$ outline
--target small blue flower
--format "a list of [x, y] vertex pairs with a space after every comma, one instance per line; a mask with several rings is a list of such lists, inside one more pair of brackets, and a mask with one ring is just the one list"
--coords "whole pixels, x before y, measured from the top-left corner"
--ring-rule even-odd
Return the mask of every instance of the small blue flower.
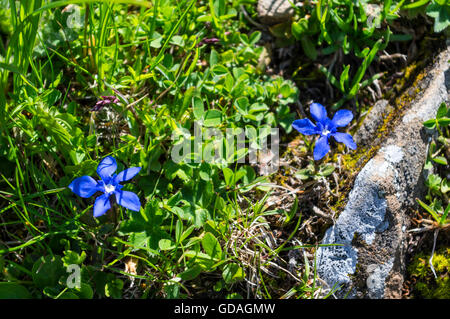
[[116, 199], [117, 204], [134, 211], [139, 211], [141, 206], [138, 196], [132, 192], [122, 190], [123, 186], [119, 183], [129, 180], [139, 173], [142, 167], [131, 167], [117, 174], [113, 174], [117, 169], [117, 164], [115, 159], [110, 156], [106, 156], [99, 164], [97, 168], [97, 174], [100, 176], [101, 180], [97, 181], [89, 176], [84, 176], [76, 178], [68, 187], [77, 195], [87, 199], [99, 191], [104, 193], [97, 197], [94, 204], [94, 217], [98, 217], [106, 213], [111, 207], [110, 196], [114, 194]]
[[310, 107], [310, 111], [312, 118], [317, 121], [316, 126], [308, 119], [295, 120], [292, 125], [296, 130], [305, 135], [319, 134], [320, 136], [315, 145], [313, 153], [314, 153], [314, 160], [321, 160], [330, 150], [329, 141], [329, 137], [333, 136], [336, 141], [343, 143], [348, 147], [353, 150], [357, 147], [351, 135], [346, 133], [337, 132], [337, 127], [343, 127], [349, 124], [353, 118], [352, 112], [348, 110], [341, 110], [337, 111], [332, 120], [329, 119], [325, 107], [318, 103], [312, 103]]

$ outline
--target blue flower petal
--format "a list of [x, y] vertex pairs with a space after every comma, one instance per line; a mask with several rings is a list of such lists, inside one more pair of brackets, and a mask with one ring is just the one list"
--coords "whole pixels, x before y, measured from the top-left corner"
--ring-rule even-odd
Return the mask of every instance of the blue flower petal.
[[310, 112], [312, 117], [318, 122], [325, 124], [325, 121], [328, 119], [327, 112], [324, 106], [318, 103], [312, 103], [310, 106]]
[[104, 214], [111, 208], [111, 204], [109, 199], [111, 194], [110, 193], [106, 193], [96, 198], [94, 205], [93, 212], [94, 210], [94, 217], [98, 217], [103, 215]]
[[114, 178], [113, 183], [116, 184], [121, 182], [130, 180], [132, 178], [136, 175], [138, 174], [141, 169], [141, 167], [131, 167], [121, 172], [116, 176]]
[[298, 120], [295, 120], [292, 125], [294, 129], [305, 135], [320, 134], [320, 130], [308, 119], [302, 119]]
[[100, 190], [97, 186], [97, 181], [91, 177], [89, 176], [81, 176], [83, 177], [79, 177], [72, 181], [72, 183], [68, 186], [71, 190], [73, 192], [79, 196], [85, 198], [91, 197], [95, 193]]
[[330, 150], [330, 147], [328, 141], [328, 136], [321, 136], [317, 141], [315, 145], [313, 153], [314, 155], [314, 160], [319, 160], [323, 158]]
[[342, 127], [346, 126], [350, 123], [353, 118], [353, 115], [351, 111], [347, 110], [340, 110], [336, 112], [332, 120], [332, 123], [337, 127]]
[[338, 143], [339, 142], [344, 143], [346, 146], [353, 150], [357, 148], [357, 146], [352, 137], [350, 134], [337, 132], [333, 134], [332, 135]]
[[117, 165], [116, 161], [113, 157], [109, 156], [106, 156], [100, 163], [97, 168], [97, 173], [101, 178], [102, 180], [107, 181], [117, 169]]
[[139, 212], [141, 206], [139, 198], [135, 193], [129, 191], [125, 191], [117, 190], [115, 192], [117, 205], [118, 204], [128, 209]]

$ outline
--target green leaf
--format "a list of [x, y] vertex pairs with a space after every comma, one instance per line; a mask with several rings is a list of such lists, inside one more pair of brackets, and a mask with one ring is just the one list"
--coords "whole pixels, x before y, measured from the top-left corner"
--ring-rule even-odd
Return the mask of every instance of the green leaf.
[[249, 44], [252, 45], [256, 45], [256, 43], [260, 40], [261, 36], [261, 32], [260, 31], [256, 31], [252, 33], [249, 38]]
[[114, 299], [121, 299], [122, 297], [122, 291], [124, 283], [121, 279], [117, 279], [113, 277], [115, 276], [109, 277], [108, 275], [108, 281], [105, 286], [105, 295]]
[[216, 64], [213, 68], [212, 66], [211, 72], [216, 76], [221, 77], [226, 75], [227, 73], [228, 75], [228, 70], [225, 66], [218, 64]]
[[341, 74], [339, 83], [339, 87], [341, 91], [342, 92], [346, 92], [348, 87], [349, 77], [349, 73], [350, 65], [346, 65], [344, 68], [343, 72]]
[[183, 229], [183, 224], [182, 220], [178, 219], [175, 226], [175, 239], [176, 243], [180, 243], [180, 241]]
[[336, 78], [332, 73], [328, 71], [328, 69], [321, 65], [318, 66], [320, 71], [325, 74], [327, 78], [330, 82], [333, 85], [337, 88], [340, 88], [340, 85]]
[[438, 33], [442, 31], [447, 28], [450, 24], [450, 5], [441, 5], [435, 2], [434, 2], [427, 6], [426, 13], [427, 15], [434, 18], [434, 32]]
[[450, 189], [450, 181], [447, 180], [447, 178], [444, 178], [441, 184], [441, 185], [440, 189], [443, 194], [446, 194]]
[[434, 129], [436, 126], [436, 119], [431, 119], [429, 120], [428, 120], [424, 122], [423, 123], [424, 126], [429, 129]]
[[438, 213], [429, 206], [423, 202], [419, 199], [417, 198], [416, 200], [427, 212], [431, 214], [434, 219], [438, 222], [439, 222], [440, 218], [439, 219]]
[[226, 284], [231, 284], [244, 279], [245, 275], [245, 274], [242, 268], [238, 265], [234, 263], [229, 263], [224, 266], [224, 270], [223, 271], [222, 276]]
[[[69, 291], [65, 291], [60, 295], [58, 299], [67, 300], [76, 299], [80, 299], [78, 295], [73, 292]], [[47, 292], [47, 296], [48, 294], [50, 292]]]
[[439, 190], [442, 179], [439, 175], [434, 174], [430, 174], [425, 182], [426, 186], [430, 188], [432, 190]]
[[248, 112], [252, 114], [266, 111], [270, 108], [265, 104], [263, 103], [253, 103], [250, 107], [250, 112]]
[[32, 298], [32, 297], [28, 290], [23, 286], [13, 282], [0, 282], [0, 299], [28, 299]]
[[291, 31], [294, 37], [298, 40], [300, 40], [304, 34], [308, 32], [308, 19], [304, 18], [299, 19], [301, 20], [292, 23], [291, 27]]
[[441, 104], [438, 110], [436, 115], [436, 119], [439, 119], [445, 116], [446, 116], [447, 112], [447, 107], [445, 103], [441, 103]]
[[219, 242], [216, 238], [212, 233], [207, 232], [204, 236], [202, 240], [202, 244], [203, 248], [204, 249], [206, 254], [210, 256], [211, 258], [220, 260], [222, 255], [222, 250]]
[[193, 111], [194, 116], [196, 120], [200, 120], [203, 119], [204, 113], [204, 106], [203, 101], [200, 97], [196, 96], [195, 95], [192, 99]]
[[85, 252], [83, 250], [81, 254], [81, 255], [73, 251], [69, 250], [63, 252], [65, 256], [61, 258], [63, 259], [64, 265], [76, 264], [78, 265], [82, 264], [85, 259], [87, 256]]
[[297, 171], [294, 176], [297, 178], [299, 178], [301, 180], [306, 180], [310, 178], [313, 174], [313, 173], [310, 169], [306, 168]]
[[228, 186], [232, 186], [233, 184], [233, 180], [234, 174], [232, 170], [230, 168], [226, 167], [223, 170], [224, 177], [225, 181], [225, 184]]
[[446, 117], [441, 117], [443, 118], [439, 118], [437, 121], [440, 126], [448, 126], [450, 123], [450, 118]]
[[416, 1], [407, 5], [402, 6], [402, 9], [408, 10], [417, 8], [425, 5], [429, 3], [431, 1], [429, 0], [419, 0], [417, 1]]
[[209, 62], [211, 68], [212, 67], [216, 65], [219, 61], [219, 56], [216, 50], [212, 49], [211, 50]]
[[318, 54], [316, 48], [315, 44], [312, 41], [308, 36], [305, 35], [301, 37], [300, 40], [303, 50], [307, 57], [311, 59], [312, 60], [316, 60]]
[[194, 259], [195, 257], [195, 260], [199, 266], [200, 266], [204, 269], [211, 271], [215, 269], [214, 264], [220, 260], [216, 259], [212, 259], [209, 255], [202, 252], [195, 251], [191, 250], [187, 250], [184, 254], [187, 258], [191, 258]]
[[43, 289], [46, 287], [55, 287], [59, 281], [60, 277], [66, 273], [64, 267], [62, 259], [58, 256], [42, 256], [35, 262], [32, 268], [32, 277], [33, 281], [38, 288]]
[[351, 88], [347, 95], [351, 98], [355, 96], [358, 91], [360, 87], [360, 83], [367, 69], [371, 63], [374, 58], [376, 54], [380, 49], [383, 43], [382, 38], [375, 43], [373, 47], [369, 51], [369, 48], [364, 49], [362, 53], [365, 57], [362, 63], [358, 69], [353, 79], [351, 84]]
[[179, 274], [177, 276], [183, 280], [187, 281], [195, 279], [201, 272], [202, 271], [202, 267], [198, 265], [194, 265], [193, 267], [189, 268], [183, 272]]
[[433, 161], [439, 164], [443, 165], [447, 165], [447, 159], [445, 157], [439, 156], [435, 156], [437, 157], [432, 158]]
[[159, 240], [158, 244], [160, 249], [163, 251], [170, 250], [176, 248], [176, 245], [172, 240], [163, 238], [164, 239]]
[[218, 126], [222, 123], [223, 117], [222, 113], [220, 111], [216, 110], [207, 110], [204, 117], [204, 126], [209, 127], [213, 127]]
[[238, 97], [240, 98], [236, 99], [235, 104], [237, 111], [243, 115], [247, 115], [248, 114], [249, 106], [249, 101], [247, 97]]
[[89, 284], [85, 283], [82, 282], [80, 288], [75, 288], [73, 289], [76, 295], [81, 299], [92, 299], [93, 297], [93, 290]]
[[319, 169], [318, 175], [323, 176], [328, 176], [332, 174], [334, 172], [335, 168], [333, 165], [329, 164], [329, 165], [320, 166]]
[[447, 223], [447, 217], [450, 211], [450, 203], [449, 203], [446, 208], [442, 216], [441, 217], [440, 224], [443, 225], [446, 223]]
[[180, 238], [180, 242], [182, 242], [189, 237], [189, 236], [195, 228], [195, 227], [196, 226], [192, 225], [188, 227], [182, 234]]

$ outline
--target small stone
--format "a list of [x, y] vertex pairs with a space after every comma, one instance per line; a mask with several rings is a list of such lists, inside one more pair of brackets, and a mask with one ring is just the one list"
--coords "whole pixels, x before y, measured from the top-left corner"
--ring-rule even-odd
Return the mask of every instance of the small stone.
[[265, 24], [270, 25], [285, 22], [293, 17], [294, 11], [289, 0], [258, 0], [257, 10], [260, 21]]

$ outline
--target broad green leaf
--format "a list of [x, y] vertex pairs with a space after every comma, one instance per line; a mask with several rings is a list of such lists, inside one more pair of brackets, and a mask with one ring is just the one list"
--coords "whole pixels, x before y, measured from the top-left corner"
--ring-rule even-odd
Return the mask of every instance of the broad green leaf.
[[440, 126], [448, 126], [450, 123], [450, 118], [446, 117], [441, 117], [443, 118], [439, 118], [437, 121]]
[[61, 258], [66, 266], [71, 264], [75, 264], [79, 265], [83, 263], [87, 256], [85, 252], [83, 250], [80, 256], [77, 252], [76, 252], [69, 250], [64, 251], [64, 253], [65, 256]]
[[59, 281], [60, 277], [66, 273], [63, 263], [62, 259], [58, 256], [41, 256], [34, 264], [32, 268], [32, 277], [33, 281], [38, 288], [43, 289], [46, 287], [55, 287]]
[[444, 178], [441, 184], [441, 185], [440, 189], [443, 194], [446, 194], [449, 190], [450, 192], [450, 181], [447, 180], [447, 178]]
[[447, 107], [445, 103], [441, 103], [441, 104], [437, 111], [436, 118], [437, 119], [439, 119], [445, 116], [446, 116], [447, 112]]
[[427, 6], [426, 13], [429, 16], [434, 18], [434, 32], [438, 33], [444, 30], [449, 26], [450, 26], [450, 6], [449, 4], [441, 5], [438, 3], [433, 1], [433, 3], [432, 3]]
[[222, 123], [223, 119], [223, 117], [222, 112], [221, 112], [217, 110], [207, 110], [204, 116], [204, 126], [209, 127], [213, 127], [218, 126]]
[[234, 263], [229, 263], [224, 266], [224, 270], [223, 271], [222, 276], [226, 284], [231, 284], [241, 280], [245, 277], [245, 274], [242, 268], [238, 265]]
[[316, 60], [318, 54], [316, 48], [315, 44], [312, 41], [308, 36], [305, 35], [300, 38], [300, 41], [304, 52], [307, 56], [309, 58], [312, 60]]
[[205, 252], [207, 254], [212, 258], [215, 259], [220, 259], [222, 255], [222, 250], [219, 242], [216, 238], [212, 233], [207, 232], [204, 236], [202, 240], [202, 245]]
[[232, 186], [234, 184], [233, 181], [234, 174], [232, 170], [230, 168], [226, 167], [223, 170], [224, 177], [225, 181], [225, 184], [228, 186]]
[[204, 106], [203, 101], [200, 97], [196, 96], [195, 95], [192, 99], [193, 111], [194, 116], [196, 120], [200, 120], [203, 119], [204, 113]]
[[194, 266], [189, 268], [183, 272], [179, 274], [177, 276], [183, 280], [187, 281], [195, 279], [201, 272], [203, 268], [198, 265], [194, 265]]
[[32, 297], [29, 291], [23, 286], [19, 284], [12, 282], [0, 282], [0, 299], [28, 299], [32, 298]]
[[160, 240], [158, 244], [160, 249], [164, 251], [167, 250], [171, 250], [177, 247], [176, 246], [176, 245], [172, 240], [168, 239], [164, 239], [164, 238]]
[[82, 282], [80, 288], [75, 288], [73, 289], [75, 294], [81, 299], [92, 299], [94, 294], [93, 291], [92, 287], [88, 284]]
[[247, 97], [239, 97], [235, 102], [236, 109], [239, 110], [237, 111], [243, 115], [244, 115], [248, 114], [249, 105], [249, 101]]
[[210, 67], [214, 67], [219, 61], [219, 55], [216, 50], [212, 49], [211, 50], [210, 57], [209, 61]]
[[304, 18], [302, 18], [298, 21], [296, 21], [292, 23], [291, 27], [291, 31], [294, 37], [298, 40], [300, 40], [304, 34], [308, 31], [308, 19]]

